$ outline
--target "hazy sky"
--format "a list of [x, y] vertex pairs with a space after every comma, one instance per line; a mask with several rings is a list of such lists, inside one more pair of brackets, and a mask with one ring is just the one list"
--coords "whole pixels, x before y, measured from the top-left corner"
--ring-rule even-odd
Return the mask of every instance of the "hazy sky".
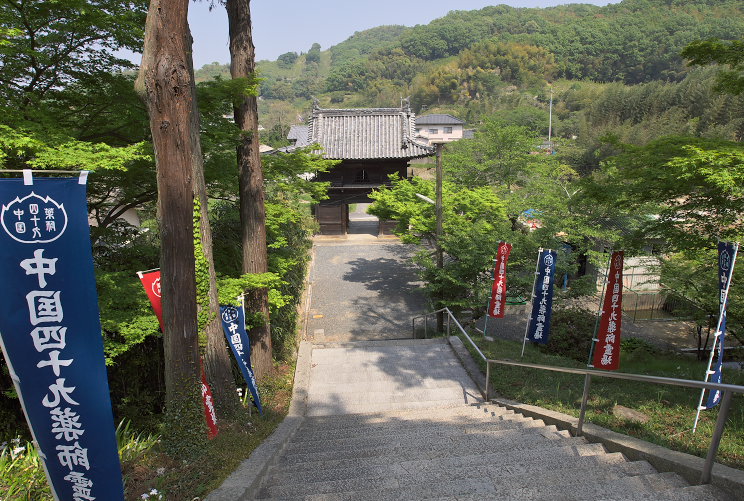
[[[324, 50], [348, 38], [355, 32], [382, 25], [398, 24], [408, 26], [428, 23], [432, 20], [443, 16], [452, 10], [474, 10], [490, 5], [506, 4], [516, 7], [544, 7], [570, 3], [589, 3], [603, 6], [620, 0], [603, 1], [591, 0], [491, 0], [327, 0], [252, 0], [251, 5], [254, 43], [258, 59], [275, 60], [280, 54], [291, 51], [307, 52], [314, 42], [318, 42]], [[205, 64], [215, 61], [222, 63], [229, 63], [228, 38], [228, 26], [224, 7], [217, 7], [210, 12], [207, 1], [202, 1], [190, 5], [189, 19], [194, 40], [194, 64], [197, 69]]]

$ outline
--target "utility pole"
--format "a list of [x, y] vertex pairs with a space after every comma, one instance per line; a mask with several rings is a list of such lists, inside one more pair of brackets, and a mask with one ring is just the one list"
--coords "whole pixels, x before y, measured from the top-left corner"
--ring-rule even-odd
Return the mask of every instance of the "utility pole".
[[[440, 278], [443, 267], [443, 251], [441, 245], [441, 240], [443, 233], [443, 202], [442, 189], [443, 180], [442, 155], [443, 143], [435, 143], [436, 149], [436, 201], [435, 205], [436, 219], [436, 251], [437, 267], [440, 272]], [[444, 324], [444, 313], [440, 311], [437, 315], [437, 331], [442, 333]], [[444, 298], [441, 289], [438, 295], [440, 301]]]

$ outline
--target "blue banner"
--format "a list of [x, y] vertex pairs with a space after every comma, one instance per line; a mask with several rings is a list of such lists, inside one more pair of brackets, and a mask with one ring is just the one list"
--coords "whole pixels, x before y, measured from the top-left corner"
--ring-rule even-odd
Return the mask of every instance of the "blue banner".
[[[724, 352], [724, 343], [726, 324], [726, 319], [727, 297], [725, 297], [728, 285], [732, 275], [735, 256], [738, 250], [735, 243], [718, 242], [718, 265], [719, 303], [720, 328], [716, 334], [717, 342], [717, 361], [709, 382], [721, 383], [722, 379], [722, 371]], [[709, 397], [705, 407], [709, 409], [713, 408], [720, 402], [721, 394], [720, 390], [714, 390], [709, 392]]]
[[542, 344], [547, 344], [550, 331], [550, 324], [552, 312], [552, 304], [554, 287], [555, 267], [557, 256], [556, 251], [548, 250], [544, 250], [539, 253], [537, 272], [533, 293], [532, 312], [527, 333], [527, 340]]
[[220, 305], [220, 310], [223, 329], [233, 353], [253, 398], [253, 402], [262, 415], [262, 408], [255, 377], [250, 364], [250, 355], [251, 353], [250, 342], [245, 326], [245, 315], [243, 306], [224, 306]]
[[0, 342], [34, 439], [38, 444], [49, 482], [56, 499], [67, 501], [118, 501], [124, 499], [123, 486], [108, 385], [88, 223], [85, 176], [78, 178], [32, 178], [28, 170], [22, 179], [0, 179], [0, 300]]

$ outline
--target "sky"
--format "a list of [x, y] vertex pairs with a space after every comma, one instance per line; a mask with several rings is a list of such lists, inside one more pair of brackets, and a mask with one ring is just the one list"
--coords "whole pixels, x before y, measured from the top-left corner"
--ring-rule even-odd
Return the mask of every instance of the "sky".
[[[588, 3], [598, 5], [605, 5], [619, 1], [576, 0], [572, 1], [548, 0], [378, 0], [371, 1], [362, 0], [252, 0], [251, 5], [253, 36], [257, 59], [275, 60], [280, 55], [287, 52], [307, 52], [316, 41], [323, 51], [347, 39], [356, 32], [383, 25], [395, 24], [409, 26], [428, 23], [434, 19], [444, 16], [451, 10], [475, 10], [490, 5], [506, 4], [515, 7], [545, 7], [571, 3]], [[189, 20], [194, 40], [194, 65], [197, 69], [210, 62], [229, 63], [228, 39], [228, 25], [225, 9], [219, 6], [209, 11], [207, 1], [190, 3]]]

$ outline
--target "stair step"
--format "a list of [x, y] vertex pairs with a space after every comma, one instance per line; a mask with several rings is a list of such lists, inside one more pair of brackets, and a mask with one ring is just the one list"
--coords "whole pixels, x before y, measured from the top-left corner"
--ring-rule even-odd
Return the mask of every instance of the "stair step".
[[518, 420], [490, 420], [461, 418], [457, 420], [416, 422], [405, 422], [401, 423], [393, 422], [356, 428], [337, 429], [332, 432], [314, 431], [300, 431], [293, 438], [293, 443], [308, 443], [316, 441], [339, 440], [346, 440], [364, 437], [369, 438], [408, 434], [429, 434], [443, 432], [455, 432], [461, 434], [471, 434], [480, 431], [491, 431], [496, 430], [540, 427], [546, 424], [541, 420], [528, 419]]
[[541, 421], [527, 421], [511, 422], [505, 421], [464, 426], [460, 427], [451, 425], [447, 426], [430, 426], [422, 425], [402, 429], [396, 428], [385, 430], [381, 433], [371, 430], [369, 434], [363, 427], [356, 436], [346, 436], [338, 438], [323, 438], [312, 440], [293, 440], [288, 449], [289, 451], [300, 450], [304, 452], [337, 450], [341, 449], [371, 447], [394, 443], [402, 444], [407, 443], [413, 444], [437, 438], [441, 439], [474, 435], [492, 435], [536, 432], [545, 429], [557, 432], [556, 426], [548, 427]]
[[[605, 484], [611, 485], [617, 480], [632, 477], [637, 480], [627, 483], [634, 488], [650, 492], [649, 483], [659, 486], [664, 485], [668, 488], [679, 486], [674, 481], [661, 478], [661, 474], [651, 473], [653, 469], [646, 462], [625, 462], [616, 464], [608, 464], [601, 467], [594, 465], [557, 471], [539, 470], [539, 466], [527, 473], [503, 477], [484, 476], [480, 470], [463, 479], [462, 474], [468, 475], [467, 470], [453, 472], [441, 471], [429, 474], [418, 472], [412, 472], [404, 476], [384, 476], [376, 478], [352, 479], [304, 484], [274, 486], [263, 489], [258, 497], [282, 498], [333, 499], [361, 501], [378, 501], [382, 499], [410, 499], [468, 494], [486, 494], [493, 499], [546, 499], [548, 495], [555, 499], [579, 499], [574, 496], [585, 490], [593, 490], [595, 497]], [[389, 495], [386, 490], [396, 490], [395, 497]], [[596, 479], [591, 484], [584, 485], [590, 477]], [[555, 485], [561, 485], [558, 493]], [[566, 494], [574, 497], [568, 498]]]
[[[548, 455], [544, 454], [526, 459], [518, 456], [506, 459], [497, 455], [475, 455], [453, 458], [449, 457], [424, 460], [411, 460], [394, 463], [389, 462], [369, 465], [353, 464], [343, 468], [322, 468], [289, 472], [277, 470], [263, 486], [270, 487], [282, 485], [286, 486], [300, 484], [368, 478], [397, 477], [414, 475], [420, 480], [443, 481], [448, 479], [455, 480], [459, 478], [493, 478], [528, 474], [538, 468], [552, 471], [578, 467], [600, 467], [604, 465], [627, 463], [625, 457], [620, 453], [606, 454], [602, 454], [573, 457], [569, 463], [565, 455]], [[648, 466], [648, 473], [654, 473], [653, 469]]]
[[[544, 435], [536, 433], [531, 433], [512, 437], [511, 441], [500, 437], [471, 435], [453, 440], [436, 440], [423, 444], [413, 444], [419, 455], [426, 458], [441, 457], [449, 454], [462, 455], [474, 451], [491, 450], [491, 452], [515, 449], [527, 449], [557, 447], [587, 443], [582, 437], [573, 438], [562, 432], [555, 433], [549, 432]], [[398, 444], [388, 444], [384, 446], [372, 447], [365, 449], [345, 449], [307, 453], [298, 451], [293, 454], [285, 454], [279, 463], [289, 464], [305, 462], [380, 456], [398, 456], [405, 453], [412, 448], [411, 444], [402, 445]]]
[[462, 407], [479, 399], [481, 397], [469, 394], [450, 392], [449, 395], [441, 393], [434, 395], [429, 399], [423, 399], [418, 396], [414, 399], [403, 399], [393, 402], [372, 403], [365, 401], [356, 402], [332, 403], [325, 399], [317, 400], [308, 400], [308, 407], [307, 416], [313, 417], [322, 416], [338, 416], [368, 414], [382, 412], [421, 410], [429, 410], [430, 412], [449, 407]]
[[324, 461], [315, 461], [286, 464], [279, 463], [274, 471], [278, 474], [291, 475], [300, 472], [310, 472], [336, 469], [357, 468], [365, 468], [388, 465], [395, 462], [438, 460], [445, 464], [455, 466], [474, 462], [486, 464], [497, 465], [528, 461], [558, 459], [570, 461], [577, 457], [607, 454], [602, 444], [591, 444], [578, 441], [574, 444], [544, 449], [533, 449], [505, 450], [497, 452], [483, 452], [479, 450], [467, 450], [455, 455], [455, 451], [448, 455], [433, 455], [424, 458], [420, 451], [410, 450], [392, 455], [384, 455], [347, 459], [335, 459]]
[[334, 434], [339, 430], [347, 429], [353, 431], [360, 427], [401, 425], [407, 423], [432, 422], [449, 422], [455, 420], [467, 420], [481, 422], [488, 417], [492, 420], [507, 416], [525, 419], [521, 414], [516, 414], [511, 410], [496, 406], [481, 406], [459, 405], [440, 409], [434, 409], [404, 410], [364, 414], [307, 417], [298, 431], [301, 435], [305, 431], [313, 431], [326, 433], [330, 435]]
[[[729, 501], [734, 498], [729, 494], [714, 486], [710, 485], [697, 485], [693, 486], [674, 487], [654, 494], [653, 501]], [[615, 495], [609, 495], [603, 498], [604, 501], [636, 501], [638, 498], [622, 493]]]
[[473, 433], [468, 435], [457, 432], [434, 432], [430, 434], [393, 434], [383, 437], [331, 440], [295, 443], [290, 443], [285, 450], [286, 454], [300, 453], [305, 454], [317, 452], [328, 453], [346, 451], [359, 451], [368, 448], [380, 448], [393, 447], [398, 449], [407, 448], [423, 450], [448, 446], [452, 444], [470, 444], [474, 447], [479, 448], [488, 447], [491, 443], [496, 442], [503, 446], [505, 441], [513, 441], [516, 445], [525, 440], [557, 440], [567, 436], [567, 432], [558, 431], [554, 426], [541, 428], [533, 428], [525, 427], [496, 430], [489, 432]]

